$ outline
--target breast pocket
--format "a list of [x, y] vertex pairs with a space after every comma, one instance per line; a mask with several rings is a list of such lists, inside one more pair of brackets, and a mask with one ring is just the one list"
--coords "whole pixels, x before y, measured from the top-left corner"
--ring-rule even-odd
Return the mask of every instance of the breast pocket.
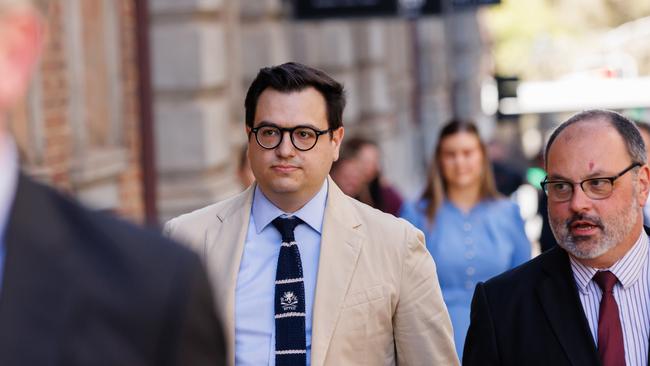
[[376, 285], [366, 289], [355, 292], [345, 297], [344, 309], [364, 304], [372, 301], [377, 300], [384, 298], [383, 288], [382, 285]]
[[356, 291], [346, 296], [337, 325], [335, 333], [334, 347], [343, 360], [351, 364], [360, 365], [372, 365], [376, 364], [375, 360], [383, 358], [386, 350], [392, 350], [392, 319], [389, 302], [382, 285], [376, 285], [360, 291]]

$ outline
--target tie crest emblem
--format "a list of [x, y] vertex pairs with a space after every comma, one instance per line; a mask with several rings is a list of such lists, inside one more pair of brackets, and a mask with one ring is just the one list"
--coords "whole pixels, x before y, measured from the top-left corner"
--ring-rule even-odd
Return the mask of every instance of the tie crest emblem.
[[292, 311], [296, 310], [299, 300], [297, 296], [291, 291], [286, 291], [283, 295], [280, 300], [280, 304], [282, 307], [284, 311]]

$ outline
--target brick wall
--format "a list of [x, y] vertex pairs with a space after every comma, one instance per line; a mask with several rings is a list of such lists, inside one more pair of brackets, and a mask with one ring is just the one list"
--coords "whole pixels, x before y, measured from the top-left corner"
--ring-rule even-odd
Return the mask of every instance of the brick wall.
[[142, 220], [144, 212], [142, 185], [142, 172], [140, 164], [140, 144], [138, 84], [138, 75], [136, 47], [136, 21], [134, 0], [120, 0], [121, 29], [122, 67], [123, 72], [122, 76], [124, 101], [123, 106], [123, 114], [125, 137], [125, 145], [130, 154], [130, 163], [124, 173], [120, 178], [120, 205], [119, 212], [124, 215]]
[[135, 16], [133, 0], [52, 0], [48, 16], [48, 40], [27, 99], [10, 115], [10, 122], [20, 150], [23, 166], [27, 172], [79, 198], [92, 207], [114, 211], [123, 216], [138, 222], [143, 220], [139, 137], [137, 68], [135, 42]]

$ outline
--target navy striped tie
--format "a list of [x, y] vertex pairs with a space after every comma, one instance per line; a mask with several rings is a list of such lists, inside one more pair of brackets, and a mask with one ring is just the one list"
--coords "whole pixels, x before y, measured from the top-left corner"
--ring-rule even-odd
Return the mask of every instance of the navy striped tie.
[[278, 217], [271, 222], [282, 235], [282, 244], [278, 258], [275, 287], [275, 327], [276, 331], [275, 340], [275, 360], [277, 366], [306, 365], [305, 304], [305, 296], [302, 267], [299, 250], [294, 237], [294, 227], [304, 222], [296, 217]]

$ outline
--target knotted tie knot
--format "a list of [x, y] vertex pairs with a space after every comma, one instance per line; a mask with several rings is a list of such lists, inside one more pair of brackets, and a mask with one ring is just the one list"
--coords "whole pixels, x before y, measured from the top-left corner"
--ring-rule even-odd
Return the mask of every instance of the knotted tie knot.
[[279, 217], [275, 218], [272, 222], [273, 226], [279, 231], [282, 237], [282, 242], [289, 243], [295, 241], [294, 232], [295, 227], [304, 222], [301, 219], [295, 216], [285, 217]]
[[608, 271], [600, 271], [595, 274], [593, 278], [596, 283], [604, 293], [612, 293], [614, 285], [618, 282], [617, 278], [612, 272]]

